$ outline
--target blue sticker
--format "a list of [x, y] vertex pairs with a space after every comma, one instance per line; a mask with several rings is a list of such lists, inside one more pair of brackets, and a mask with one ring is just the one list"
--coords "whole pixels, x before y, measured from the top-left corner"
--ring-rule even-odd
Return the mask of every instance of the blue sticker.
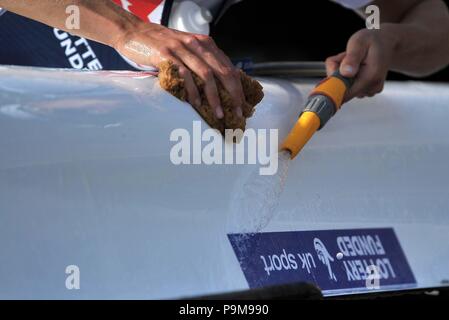
[[389, 228], [382, 229], [365, 229], [279, 232], [248, 234], [232, 234], [228, 235], [230, 241], [250, 288], [298, 282], [307, 282], [316, 284], [325, 293], [349, 293], [362, 292], [374, 290], [399, 289], [417, 287], [415, 278], [393, 229]]

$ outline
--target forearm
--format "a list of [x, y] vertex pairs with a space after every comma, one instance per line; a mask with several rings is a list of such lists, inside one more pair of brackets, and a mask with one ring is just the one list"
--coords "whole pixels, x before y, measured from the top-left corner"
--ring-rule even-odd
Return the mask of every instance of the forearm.
[[[116, 5], [110, 0], [0, 0], [0, 7], [15, 13], [71, 33], [78, 36], [83, 37], [114, 47], [119, 37], [126, 33], [134, 26], [141, 23], [136, 17]], [[77, 5], [80, 11], [80, 29], [69, 29], [66, 25], [66, 21], [69, 15], [66, 11], [66, 8], [71, 5]]]
[[384, 36], [392, 39], [395, 43], [395, 49], [392, 58], [391, 69], [399, 72], [418, 77], [431, 74], [445, 67], [449, 62], [449, 14], [446, 5], [440, 0], [428, 0], [414, 1], [414, 5], [407, 10], [399, 11], [389, 10], [382, 7], [386, 1], [390, 2], [387, 6], [394, 6], [394, 1], [386, 0], [382, 1], [378, 0], [380, 10], [382, 22], [380, 31]]
[[[204, 84], [203, 91], [208, 103], [216, 113], [216, 118], [221, 119], [225, 116], [221, 103], [218, 88], [218, 80], [230, 94], [235, 111], [239, 118], [243, 116], [242, 108], [245, 98], [242, 86], [240, 71], [236, 69], [229, 58], [218, 48], [213, 40], [208, 36], [178, 31], [156, 24], [143, 21], [114, 4], [113, 0], [0, 0], [0, 7], [76, 35], [108, 45], [114, 48], [123, 56], [140, 65], [156, 67], [163, 61], [172, 61], [179, 69], [179, 73], [183, 79], [189, 102], [199, 108], [205, 103], [202, 98], [194, 80], [193, 74], [199, 77]], [[69, 16], [66, 11], [71, 4], [78, 6], [80, 13], [80, 26], [79, 30], [72, 29], [65, 24]]]

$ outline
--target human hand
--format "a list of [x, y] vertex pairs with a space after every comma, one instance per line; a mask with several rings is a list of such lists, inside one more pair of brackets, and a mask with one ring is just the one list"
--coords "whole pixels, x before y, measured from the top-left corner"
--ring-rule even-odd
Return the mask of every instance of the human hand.
[[240, 72], [232, 63], [228, 57], [218, 48], [213, 40], [207, 36], [182, 32], [167, 28], [157, 24], [143, 23], [135, 26], [118, 39], [114, 47], [121, 54], [138, 64], [155, 67], [164, 60], [170, 60], [179, 67], [179, 71], [184, 80], [189, 102], [196, 107], [201, 107], [201, 99], [197, 88], [194, 82], [191, 71], [204, 81], [204, 91], [210, 106], [215, 110], [216, 117], [220, 119], [224, 117], [223, 109], [221, 105], [217, 87], [216, 78], [220, 81], [226, 90], [230, 93], [237, 116], [243, 117], [242, 106], [245, 99], [241, 82]]
[[326, 69], [329, 76], [338, 69], [342, 75], [346, 77], [355, 79], [354, 84], [345, 97], [345, 101], [348, 101], [355, 97], [361, 98], [366, 97], [371, 97], [383, 91], [384, 86], [397, 42], [394, 36], [382, 30], [373, 30], [363, 29], [354, 34], [349, 40], [347, 46], [347, 50], [337, 55], [330, 57], [326, 60]]

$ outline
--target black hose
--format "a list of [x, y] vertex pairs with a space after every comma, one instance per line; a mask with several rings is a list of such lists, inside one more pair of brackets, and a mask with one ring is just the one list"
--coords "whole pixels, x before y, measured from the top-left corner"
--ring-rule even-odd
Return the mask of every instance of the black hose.
[[278, 62], [272, 62], [256, 63], [252, 64], [250, 74], [256, 76], [274, 76], [297, 77], [326, 77], [326, 71], [324, 62], [304, 62], [294, 61], [290, 62], [284, 61]]

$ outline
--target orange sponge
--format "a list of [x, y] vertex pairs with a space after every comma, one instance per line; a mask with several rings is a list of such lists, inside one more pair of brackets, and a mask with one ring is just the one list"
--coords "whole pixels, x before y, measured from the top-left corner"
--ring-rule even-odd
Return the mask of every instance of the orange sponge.
[[[202, 80], [194, 74], [194, 80], [199, 90], [202, 102], [200, 107], [195, 109], [211, 127], [217, 129], [223, 134], [226, 129], [240, 129], [245, 130], [246, 126], [246, 119], [252, 116], [256, 105], [264, 98], [263, 88], [259, 82], [253, 79], [241, 71], [241, 80], [246, 100], [242, 108], [244, 118], [236, 117], [232, 104], [232, 100], [230, 95], [224, 88], [219, 81], [217, 81], [218, 89], [222, 107], [224, 112], [224, 119], [217, 119], [214, 111], [208, 103], [204, 90], [204, 84]], [[186, 101], [187, 95], [184, 84], [184, 80], [180, 77], [178, 67], [168, 60], [159, 65], [159, 80], [161, 87], [182, 101]]]

